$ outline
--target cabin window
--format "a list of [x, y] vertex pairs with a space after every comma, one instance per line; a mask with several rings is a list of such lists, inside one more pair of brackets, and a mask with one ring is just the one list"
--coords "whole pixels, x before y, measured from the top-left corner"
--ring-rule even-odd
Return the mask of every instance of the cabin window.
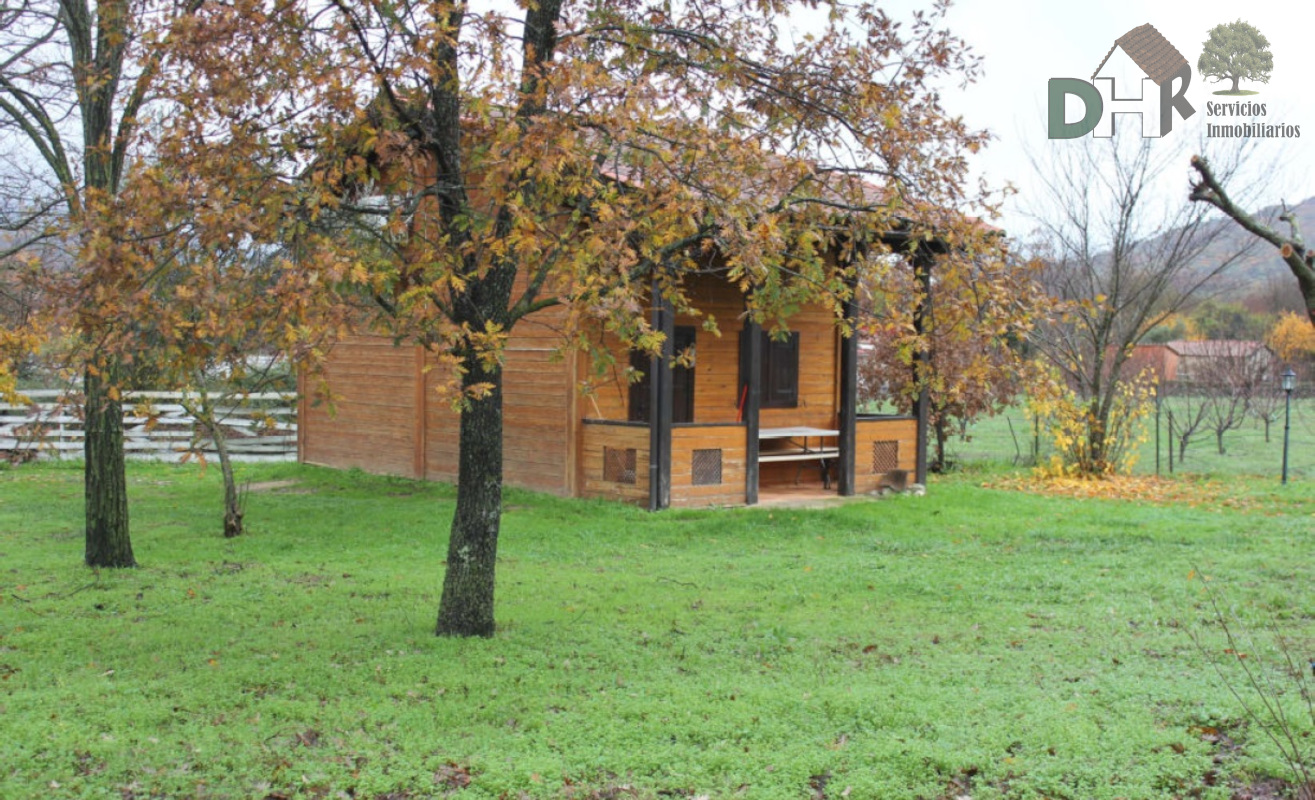
[[[800, 336], [798, 332], [790, 332], [780, 339], [771, 337], [766, 331], [760, 331], [761, 362], [759, 366], [760, 408], [793, 408], [798, 406], [799, 346]], [[745, 401], [749, 374], [747, 329], [740, 332], [740, 363], [738, 387], [737, 406], [743, 407]]]
[[[694, 404], [695, 370], [693, 360], [694, 349], [696, 345], [696, 328], [692, 326], [675, 326], [673, 333], [673, 351], [677, 356], [688, 351], [691, 357], [690, 366], [678, 365], [672, 367], [673, 395], [672, 423], [689, 423], [694, 421]], [[630, 366], [642, 374], [641, 379], [630, 385], [628, 420], [634, 422], [648, 422], [650, 418], [651, 394], [651, 356], [641, 351], [631, 351]]]

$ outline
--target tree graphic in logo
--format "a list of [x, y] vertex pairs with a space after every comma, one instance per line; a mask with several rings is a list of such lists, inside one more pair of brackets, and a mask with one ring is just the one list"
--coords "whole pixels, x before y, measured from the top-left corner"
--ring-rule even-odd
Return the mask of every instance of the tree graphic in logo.
[[1209, 37], [1203, 44], [1203, 50], [1196, 69], [1206, 78], [1217, 82], [1231, 78], [1231, 89], [1216, 91], [1215, 95], [1251, 95], [1259, 92], [1238, 89], [1240, 80], [1268, 83], [1273, 66], [1273, 56], [1269, 49], [1269, 41], [1257, 28], [1241, 20], [1219, 25], [1210, 30]]

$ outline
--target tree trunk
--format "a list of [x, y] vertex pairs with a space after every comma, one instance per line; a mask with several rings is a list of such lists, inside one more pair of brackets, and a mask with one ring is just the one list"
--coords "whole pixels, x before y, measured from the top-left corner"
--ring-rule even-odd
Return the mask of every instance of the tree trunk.
[[1097, 400], [1093, 398], [1087, 412], [1088, 463], [1084, 471], [1088, 475], [1100, 475], [1106, 471], [1107, 445], [1105, 433], [1108, 416], [1108, 409]]
[[1266, 444], [1269, 444], [1271, 440], [1270, 437], [1270, 427], [1271, 423], [1268, 417], [1262, 419], [1264, 427], [1264, 440]]
[[225, 538], [234, 538], [243, 534], [243, 519], [244, 513], [241, 504], [231, 460], [227, 445], [226, 436], [218, 423], [213, 417], [213, 409], [207, 407], [205, 424], [215, 444], [224, 483], [224, 505], [223, 534]]
[[943, 474], [946, 470], [946, 460], [945, 447], [948, 436], [947, 425], [943, 417], [938, 416], [932, 427], [935, 435], [936, 443], [935, 458], [930, 470], [938, 474]]
[[215, 437], [216, 446], [219, 454], [221, 469], [225, 486], [225, 507], [223, 527], [224, 538], [235, 538], [243, 533], [243, 518], [244, 514], [237, 489], [235, 479], [224, 436], [221, 432]]
[[[225, 435], [207, 391], [204, 387], [204, 374], [199, 370], [193, 377], [199, 399], [199, 406], [193, 405], [185, 392], [181, 402], [184, 408], [210, 437], [214, 443], [219, 460], [224, 486], [224, 503], [223, 534], [225, 538], [235, 538], [243, 533], [243, 512]], [[199, 455], [203, 449], [200, 433], [194, 430], [192, 445]]]
[[1222, 456], [1226, 454], [1224, 443], [1224, 431], [1221, 430], [1216, 432], [1218, 454]]
[[489, 368], [475, 356], [464, 359], [467, 371], [463, 377], [463, 390], [482, 383], [493, 387], [487, 396], [470, 401], [460, 415], [458, 494], [449, 542], [446, 571], [436, 630], [439, 636], [492, 636], [495, 630], [494, 613], [495, 568], [500, 524], [503, 467], [502, 374], [499, 364]]
[[119, 568], [136, 566], [129, 535], [129, 523], [123, 443], [123, 423], [121, 403], [110, 398], [104, 376], [88, 370], [84, 373], [85, 402], [84, 406], [85, 560], [87, 566]]
[[1231, 92], [1236, 93], [1239, 89], [1239, 76], [1231, 76], [1232, 82]]

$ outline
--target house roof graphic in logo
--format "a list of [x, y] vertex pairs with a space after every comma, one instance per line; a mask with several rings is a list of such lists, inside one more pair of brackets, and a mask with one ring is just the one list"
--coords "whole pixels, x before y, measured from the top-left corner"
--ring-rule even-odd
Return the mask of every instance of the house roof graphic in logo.
[[[1092, 134], [1099, 138], [1111, 138], [1115, 132], [1115, 118], [1121, 115], [1140, 116], [1143, 138], [1160, 138], [1172, 131], [1175, 111], [1184, 121], [1196, 113], [1185, 96], [1192, 77], [1192, 70], [1186, 58], [1148, 22], [1130, 30], [1115, 40], [1089, 81], [1073, 78], [1050, 78], [1047, 89], [1047, 130], [1049, 139], [1070, 139]], [[1120, 48], [1144, 78], [1132, 78], [1122, 59], [1113, 64], [1115, 76], [1097, 77], [1107, 66], [1115, 50]], [[1081, 102], [1083, 117], [1072, 123], [1067, 118], [1067, 102], [1070, 98]], [[1130, 77], [1133, 89], [1125, 96], [1115, 92], [1116, 81], [1122, 80], [1125, 88]], [[1155, 88], [1144, 87], [1147, 82], [1153, 83]]]
[[1116, 48], [1121, 48], [1157, 86], [1162, 86], [1179, 72], [1188, 63], [1185, 57], [1149, 23], [1132, 29], [1117, 39], [1091, 77], [1093, 82]]

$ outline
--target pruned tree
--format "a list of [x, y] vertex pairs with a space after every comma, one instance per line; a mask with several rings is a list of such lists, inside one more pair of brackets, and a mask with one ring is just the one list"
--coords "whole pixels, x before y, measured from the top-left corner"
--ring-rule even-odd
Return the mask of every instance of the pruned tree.
[[1225, 455], [1224, 435], [1229, 431], [1239, 428], [1247, 418], [1254, 397], [1261, 392], [1265, 384], [1273, 382], [1272, 357], [1264, 347], [1254, 348], [1247, 342], [1232, 340], [1214, 340], [1200, 343], [1204, 351], [1198, 358], [1201, 362], [1200, 368], [1194, 371], [1193, 378], [1199, 390], [1204, 393], [1208, 427], [1215, 433], [1218, 454]]
[[[284, 150], [312, 141], [319, 154], [306, 177], [338, 192], [342, 204], [320, 218], [352, 221], [362, 246], [356, 261], [384, 328], [445, 358], [460, 410], [458, 492], [436, 630], [439, 635], [491, 635], [502, 484], [502, 349], [510, 330], [541, 308], [568, 306], [567, 334], [581, 347], [591, 326], [605, 327], [627, 345], [655, 352], [664, 342], [641, 315], [655, 302], [695, 311], [683, 279], [694, 272], [716, 272], [745, 290], [752, 319], [780, 323], [802, 302], [824, 302], [841, 314], [858, 270], [880, 251], [882, 235], [899, 226], [915, 242], [952, 216], [943, 212], [964, 202], [965, 154], [985, 141], [943, 110], [933, 84], [942, 79], [968, 79], [977, 68], [961, 42], [940, 27], [944, 2], [902, 28], [873, 4], [824, 2], [828, 15], [811, 35], [790, 42], [783, 32], [797, 3], [748, 4], [719, 0], [694, 4], [544, 0], [511, 15], [459, 2], [331, 1], [295, 36], [278, 37], [283, 47], [301, 47], [300, 64], [334, 68], [314, 94], [321, 119], [294, 132], [267, 124], [270, 145]], [[214, 42], [214, 69], [255, 59], [279, 19], [273, 9], [253, 3], [246, 31]], [[191, 112], [199, 119], [234, 111], [203, 99]]]
[[1232, 199], [1223, 187], [1228, 178], [1228, 170], [1220, 177], [1206, 158], [1201, 156], [1192, 156], [1190, 163], [1199, 178], [1191, 183], [1190, 200], [1214, 206], [1247, 231], [1277, 248], [1281, 256], [1296, 279], [1311, 323], [1315, 326], [1315, 251], [1308, 248], [1304, 240], [1296, 214], [1285, 207], [1278, 220], [1287, 223], [1289, 231], [1288, 236], [1283, 236]]
[[1268, 444], [1271, 440], [1271, 428], [1278, 419], [1283, 408], [1284, 398], [1278, 384], [1272, 380], [1258, 386], [1251, 398], [1250, 405], [1250, 415], [1261, 422], [1264, 430], [1264, 441]]
[[[1064, 310], [1052, 321], [1038, 327], [1032, 343], [1056, 366], [1087, 407], [1083, 453], [1097, 473], [1114, 468], [1106, 456], [1108, 432], [1129, 429], [1110, 418], [1117, 408], [1131, 408], [1117, 402], [1120, 382], [1134, 347], [1152, 330], [1183, 309], [1203, 288], [1247, 253], [1246, 248], [1229, 250], [1224, 245], [1226, 229], [1211, 223], [1199, 207], [1178, 203], [1157, 203], [1152, 188], [1176, 158], [1158, 140], [1113, 138], [1052, 142], [1051, 159], [1032, 161], [1042, 180], [1036, 203], [1036, 254], [1045, 263], [1039, 281]], [[1230, 153], [1230, 175], [1243, 156], [1242, 149]]]
[[1217, 82], [1227, 79], [1232, 81], [1229, 92], [1238, 93], [1240, 80], [1268, 83], [1273, 67], [1273, 56], [1269, 48], [1269, 41], [1257, 28], [1239, 19], [1231, 23], [1221, 24], [1211, 28], [1196, 67], [1202, 75]]
[[1191, 440], [1205, 425], [1210, 408], [1208, 397], [1199, 387], [1190, 383], [1175, 382], [1164, 387], [1165, 405], [1168, 409], [1171, 429], [1170, 434], [1170, 446], [1177, 443], [1179, 454], [1179, 461], [1185, 463], [1187, 451]]

